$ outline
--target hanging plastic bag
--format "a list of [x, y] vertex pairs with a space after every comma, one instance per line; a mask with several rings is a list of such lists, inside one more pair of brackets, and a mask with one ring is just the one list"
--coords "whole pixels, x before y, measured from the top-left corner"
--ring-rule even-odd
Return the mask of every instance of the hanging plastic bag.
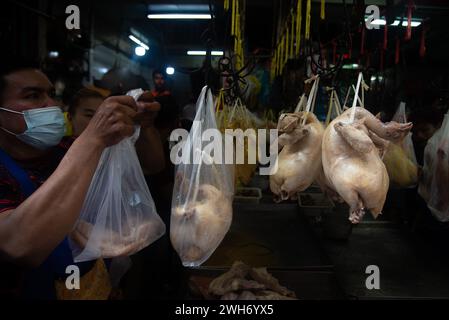
[[[155, 241], [165, 233], [165, 225], [158, 215], [151, 195], [147, 185], [138, 159], [134, 145], [139, 136], [140, 127], [136, 126], [133, 136], [124, 139], [117, 144], [107, 148], [103, 151], [86, 196], [79, 218], [71, 234], [70, 241], [75, 262], [93, 260], [101, 257], [107, 258], [130, 255], [142, 249]], [[138, 89], [130, 91], [127, 95], [133, 96], [136, 100], [144, 92]]]
[[[171, 242], [181, 259], [184, 266], [198, 266], [208, 259], [218, 246], [229, 229], [232, 220], [233, 180], [232, 166], [225, 164], [223, 137], [217, 127], [212, 96], [209, 89], [204, 86], [197, 102], [197, 111], [193, 126], [181, 147], [183, 161], [176, 168], [175, 183], [173, 193], [170, 232]], [[203, 141], [205, 132], [212, 132], [207, 129], [214, 129], [215, 135], [220, 137], [215, 146], [213, 159], [204, 149], [210, 145], [211, 141]], [[222, 154], [222, 160], [215, 152]]]
[[[383, 161], [386, 167], [390, 180], [390, 186], [398, 188], [406, 188], [416, 186], [418, 179], [418, 168], [412, 138], [412, 133], [409, 133], [400, 143], [390, 143], [386, 152], [383, 158]], [[401, 123], [407, 123], [405, 107], [405, 103], [401, 102], [392, 120]]]
[[[242, 131], [247, 133], [248, 139], [236, 139], [236, 150], [244, 150], [244, 163], [235, 163], [234, 171], [235, 185], [237, 187], [245, 186], [249, 184], [257, 168], [257, 159], [252, 159], [249, 162], [249, 151], [248, 153], [249, 143], [255, 145], [257, 141], [256, 133], [257, 125], [257, 121], [262, 126], [263, 124], [257, 117], [250, 112], [242, 102], [240, 98], [235, 99], [233, 105], [224, 104], [223, 110], [219, 110], [218, 106], [221, 105], [220, 100], [220, 95], [219, 95], [216, 102], [216, 112], [217, 125], [220, 131], [224, 134], [226, 129], [241, 129]], [[249, 129], [254, 129], [254, 131], [246, 131]]]
[[429, 202], [433, 179], [436, 156], [438, 148], [438, 144], [442, 137], [444, 130], [442, 129], [446, 126], [446, 121], [449, 121], [448, 116], [449, 115], [445, 115], [444, 121], [440, 129], [437, 130], [432, 137], [428, 140], [424, 150], [424, 160], [422, 172], [419, 183], [418, 192], [421, 196], [427, 203]]
[[426, 202], [428, 207], [436, 219], [442, 222], [449, 222], [449, 190], [448, 186], [449, 176], [449, 115], [446, 113], [442, 126], [428, 141], [424, 151], [424, 161], [423, 172], [418, 191]]
[[[249, 184], [257, 168], [257, 159], [249, 159], [249, 144], [255, 145], [257, 140], [255, 130], [249, 130], [247, 139], [236, 139], [236, 150], [244, 150], [244, 163], [239, 163], [235, 162], [234, 172], [235, 184], [236, 187], [241, 187]], [[230, 112], [226, 129], [240, 129], [244, 132], [249, 129], [255, 129], [256, 127], [249, 111], [239, 98], [237, 98], [231, 111]]]
[[[365, 108], [364, 101], [365, 101], [364, 97], [365, 91], [369, 89], [369, 88], [366, 84], [363, 78], [363, 74], [361, 71], [358, 76], [358, 79], [356, 87], [352, 86], [352, 88], [354, 92], [354, 96], [352, 104], [350, 116], [349, 123], [353, 123], [355, 119], [356, 108], [358, 103], [360, 107]], [[345, 99], [344, 106], [345, 107], [349, 95], [350, 89], [348, 89], [348, 91], [347, 95]], [[360, 96], [359, 94], [360, 91]]]

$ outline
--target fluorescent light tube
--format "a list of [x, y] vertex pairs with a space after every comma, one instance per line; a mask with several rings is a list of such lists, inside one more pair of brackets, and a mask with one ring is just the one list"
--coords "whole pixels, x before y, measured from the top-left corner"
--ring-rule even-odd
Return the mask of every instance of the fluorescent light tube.
[[129, 39], [130, 39], [141, 47], [142, 47], [146, 50], [149, 50], [149, 46], [133, 35], [129, 35]]
[[[204, 50], [189, 50], [188, 52], [187, 50], [187, 55], [195, 55], [204, 56], [206, 55], [206, 51]], [[223, 56], [224, 52], [222, 51], [211, 51], [211, 55], [214, 56]]]
[[209, 14], [148, 14], [147, 18], [152, 19], [211, 19], [211, 15]]
[[[372, 25], [384, 25], [386, 24], [386, 20], [384, 19], [376, 19], [371, 22]], [[421, 25], [421, 21], [411, 21], [411, 27], [416, 27], [420, 25]], [[393, 26], [399, 26], [400, 22], [400, 20], [396, 20], [390, 25]], [[408, 25], [407, 19], [402, 21], [402, 26], [405, 27]], [[365, 21], [367, 21], [366, 19]]]

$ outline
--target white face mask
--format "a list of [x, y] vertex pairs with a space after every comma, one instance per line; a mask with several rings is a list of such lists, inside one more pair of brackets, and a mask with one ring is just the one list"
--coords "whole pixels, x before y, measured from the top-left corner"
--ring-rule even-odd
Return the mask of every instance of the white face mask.
[[5, 111], [23, 115], [27, 126], [26, 131], [20, 134], [17, 134], [9, 131], [4, 128], [0, 128], [5, 131], [16, 136], [20, 140], [38, 149], [43, 150], [56, 145], [61, 141], [65, 133], [65, 121], [64, 116], [60, 108], [56, 106], [48, 107], [27, 110], [20, 112], [0, 107], [0, 109]]

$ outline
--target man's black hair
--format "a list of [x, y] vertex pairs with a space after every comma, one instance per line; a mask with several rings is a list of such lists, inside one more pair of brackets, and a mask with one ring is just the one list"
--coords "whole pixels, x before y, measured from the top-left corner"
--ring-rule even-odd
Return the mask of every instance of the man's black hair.
[[71, 115], [74, 115], [77, 109], [80, 105], [83, 100], [85, 99], [94, 98], [101, 99], [105, 99], [99, 92], [91, 89], [86, 88], [82, 88], [76, 92], [70, 100], [69, 104], [68, 111]]
[[160, 69], [155, 69], [152, 73], [152, 78], [154, 79], [157, 74], [160, 74], [164, 76], [165, 78], [165, 73]]
[[16, 56], [10, 55], [3, 55], [3, 53], [0, 57], [0, 102], [3, 96], [3, 92], [7, 84], [5, 80], [5, 77], [10, 74], [17, 71], [29, 69], [39, 69], [39, 63], [36, 61]]

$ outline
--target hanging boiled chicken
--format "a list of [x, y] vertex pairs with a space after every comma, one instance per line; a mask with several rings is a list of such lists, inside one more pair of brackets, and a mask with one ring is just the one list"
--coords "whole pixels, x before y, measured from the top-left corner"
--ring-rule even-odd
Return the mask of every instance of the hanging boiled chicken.
[[[313, 113], [307, 113], [303, 111], [298, 113], [290, 113], [281, 115], [278, 128], [280, 135], [278, 141], [279, 145], [283, 147], [278, 157], [278, 169], [276, 173], [270, 176], [270, 186], [271, 190], [275, 195], [275, 201], [279, 200], [296, 199], [297, 193], [306, 189], [313, 183], [317, 176], [321, 165], [321, 142], [324, 130], [323, 126]], [[305, 123], [302, 122], [305, 118]]]
[[413, 123], [401, 123], [393, 122], [383, 123], [366, 109], [354, 105], [351, 109], [347, 110], [329, 124], [324, 133], [322, 145], [322, 155], [323, 167], [326, 181], [350, 207], [349, 220], [353, 223], [358, 223], [368, 209], [375, 218], [382, 212], [389, 185], [389, 179], [387, 171], [381, 157], [388, 145], [388, 141], [399, 142], [409, 133]]
[[[313, 113], [313, 106], [318, 85], [318, 80], [315, 80], [311, 90], [305, 111], [282, 114], [279, 119], [278, 126], [279, 135], [278, 144], [282, 148], [277, 159], [277, 170], [274, 174], [270, 176], [270, 186], [271, 190], [274, 194], [274, 200], [278, 202], [284, 200], [297, 198], [297, 193], [303, 191], [313, 183], [318, 175], [321, 167], [321, 144], [324, 128], [321, 123]], [[303, 97], [298, 105], [297, 110], [300, 109], [304, 99]]]

